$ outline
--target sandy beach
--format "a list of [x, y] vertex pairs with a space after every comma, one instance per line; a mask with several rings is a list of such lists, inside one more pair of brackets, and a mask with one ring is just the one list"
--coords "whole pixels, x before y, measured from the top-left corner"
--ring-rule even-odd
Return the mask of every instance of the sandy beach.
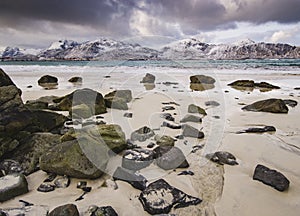
[[[203, 123], [188, 123], [194, 127], [204, 132], [204, 139], [186, 138], [182, 140], [177, 140], [175, 146], [181, 149], [190, 165], [187, 169], [180, 169], [165, 171], [153, 164], [139, 172], [146, 177], [149, 183], [162, 178], [175, 187], [187, 194], [202, 199], [201, 204], [171, 210], [170, 214], [178, 215], [207, 215], [230, 216], [267, 215], [278, 216], [285, 215], [294, 216], [299, 215], [300, 207], [300, 169], [298, 165], [300, 161], [300, 106], [290, 107], [288, 114], [279, 114], [242, 111], [242, 107], [257, 101], [271, 98], [290, 99], [300, 102], [300, 91], [293, 88], [300, 87], [300, 76], [299, 71], [267, 71], [263, 69], [240, 70], [201, 70], [195, 69], [131, 67], [101, 68], [66, 68], [58, 67], [49, 69], [45, 72], [42, 66], [33, 71], [31, 67], [18, 68], [10, 66], [1, 67], [22, 91], [22, 101], [35, 100], [44, 96], [63, 96], [70, 93], [79, 88], [90, 88], [104, 95], [113, 90], [131, 89], [134, 98], [128, 105], [129, 109], [125, 111], [113, 109], [108, 109], [107, 113], [101, 115], [108, 124], [119, 124], [128, 139], [133, 131], [145, 126], [155, 129], [155, 134], [166, 135], [173, 137], [180, 135], [182, 129], [172, 129], [161, 126], [164, 120], [160, 117], [164, 106], [162, 103], [176, 102], [175, 109], [164, 112], [172, 114], [177, 124], [188, 112], [188, 104], [195, 104], [205, 109], [207, 116], [203, 117]], [[103, 186], [104, 182], [109, 179], [120, 162], [120, 156], [115, 156], [109, 163], [105, 175], [95, 180], [88, 180], [88, 185], [92, 187], [92, 191], [84, 196], [83, 200], [75, 201], [83, 192], [75, 187], [79, 179], [72, 178], [70, 186], [65, 189], [57, 189], [53, 192], [45, 193], [37, 192], [37, 188], [47, 176], [45, 172], [39, 171], [27, 176], [30, 192], [0, 204], [0, 209], [16, 208], [21, 207], [20, 198], [37, 206], [43, 206], [51, 211], [56, 207], [65, 204], [72, 203], [76, 205], [81, 215], [88, 215], [87, 211], [90, 205], [105, 206], [112, 206], [120, 216], [139, 215], [149, 215], [143, 208], [138, 198], [141, 192], [124, 181], [116, 181], [118, 189]], [[252, 177], [257, 164], [261, 164], [278, 171], [285, 175], [290, 181], [290, 188], [282, 193], [258, 181], [254, 181]], [[242, 91], [226, 86], [234, 80], [250, 79], [259, 82], [264, 81], [280, 87], [269, 92], [262, 92], [258, 89]], [[215, 87], [205, 91], [191, 91], [190, 86], [190, 75], [206, 74], [216, 79]], [[234, 166], [216, 164], [208, 160], [205, 155], [218, 151], [226, 151], [232, 153], [237, 159], [238, 165]], [[57, 89], [47, 90], [37, 85], [37, 80], [46, 73], [55, 76], [59, 79]], [[274, 126], [277, 131], [273, 133], [251, 134], [247, 133], [237, 134], [236, 132], [252, 127], [262, 126]], [[140, 82], [147, 72], [156, 76], [154, 89], [149, 90]], [[80, 76], [84, 79], [82, 85], [74, 85], [68, 82], [69, 77]], [[215, 107], [204, 105], [208, 101], [217, 101], [220, 105]], [[177, 175], [184, 170], [193, 171], [194, 175]], [[137, 143], [145, 148], [150, 141], [155, 142], [153, 136], [149, 141]], [[190, 153], [197, 144], [205, 146], [194, 153]], [[134, 113], [132, 118], [123, 118], [125, 112]], [[31, 89], [26, 87], [32, 85]]]

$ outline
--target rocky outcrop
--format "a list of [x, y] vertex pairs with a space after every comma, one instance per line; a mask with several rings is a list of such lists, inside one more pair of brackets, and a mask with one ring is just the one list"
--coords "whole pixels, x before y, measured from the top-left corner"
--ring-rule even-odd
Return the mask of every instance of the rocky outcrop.
[[154, 149], [155, 155], [155, 161], [157, 165], [158, 166], [163, 169], [166, 170], [170, 170], [178, 168], [185, 168], [189, 167], [189, 164], [186, 159], [184, 154], [183, 153], [179, 148], [170, 146], [160, 146]]
[[139, 199], [141, 202], [145, 211], [152, 215], [161, 214], [168, 214], [172, 208], [181, 208], [186, 207], [190, 205], [199, 205], [202, 201], [201, 199], [188, 195], [178, 189], [171, 186], [163, 179], [160, 179], [148, 185], [148, 187], [140, 193]]
[[269, 169], [268, 167], [258, 164], [260, 165], [257, 165], [254, 172], [253, 179], [256, 180], [263, 182], [263, 183], [272, 187], [279, 191], [284, 191], [288, 189], [289, 187], [289, 180], [281, 173], [275, 170]]
[[264, 100], [256, 102], [250, 105], [248, 105], [242, 108], [242, 110], [258, 112], [262, 112], [279, 113], [288, 113], [289, 110], [283, 100], [279, 99], [266, 99], [268, 100]]
[[17, 196], [24, 194], [28, 192], [28, 184], [26, 179], [24, 175], [22, 174], [11, 174], [0, 178], [0, 202], [3, 202], [11, 199]]
[[149, 73], [148, 72], [145, 76], [145, 78], [144, 76], [141, 82], [141, 83], [145, 83], [149, 84], [149, 83], [153, 84], [155, 81], [155, 76]]
[[56, 110], [69, 111], [72, 116], [73, 113], [76, 117], [80, 117], [81, 110], [77, 113], [72, 112], [72, 107], [75, 106], [84, 104], [85, 105], [90, 108], [90, 113], [94, 115], [96, 115], [106, 113], [106, 108], [104, 100], [102, 95], [99, 93], [93, 90], [85, 88], [86, 89], [82, 89], [76, 90], [70, 94], [60, 98], [54, 99], [53, 101], [55, 104], [53, 108], [54, 109]]
[[49, 216], [78, 216], [80, 215], [76, 205], [72, 204], [68, 204], [61, 206], [57, 207], [51, 211], [48, 215]]

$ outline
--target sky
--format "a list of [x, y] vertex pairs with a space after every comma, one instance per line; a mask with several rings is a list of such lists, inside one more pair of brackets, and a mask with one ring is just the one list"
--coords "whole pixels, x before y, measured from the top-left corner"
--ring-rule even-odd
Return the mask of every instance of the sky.
[[248, 38], [258, 42], [288, 43], [294, 45], [300, 46], [300, 0], [0, 0], [0, 47], [15, 46], [26, 48], [47, 48], [52, 42], [64, 39], [69, 39], [81, 42], [106, 37], [118, 40], [133, 41], [145, 46], [156, 48], [176, 40], [193, 37], [207, 43], [229, 43]]

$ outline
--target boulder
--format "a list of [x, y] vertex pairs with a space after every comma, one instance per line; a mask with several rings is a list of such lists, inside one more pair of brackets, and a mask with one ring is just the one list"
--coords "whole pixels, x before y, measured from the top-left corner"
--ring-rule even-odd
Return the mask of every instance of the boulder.
[[80, 215], [76, 205], [72, 204], [68, 204], [61, 206], [57, 207], [51, 211], [48, 215], [49, 216], [78, 216]]
[[21, 98], [21, 90], [19, 90], [16, 86], [12, 85], [8, 85], [10, 86], [6, 86], [0, 87], [0, 111], [1, 115], [0, 116], [4, 115], [6, 113], [18, 111], [24, 107], [23, 102]]
[[108, 160], [108, 156], [107, 154], [108, 150], [104, 142], [98, 139], [98, 140], [91, 138], [81, 137], [83, 138], [77, 138], [77, 140], [68, 141], [56, 146], [41, 156], [40, 161], [40, 169], [46, 172], [54, 173], [60, 175], [67, 175], [76, 178], [80, 178], [95, 179], [101, 176], [106, 167]]
[[80, 105], [73, 106], [70, 112], [70, 116], [71, 114], [72, 118], [77, 119], [81, 119], [81, 118], [85, 119], [90, 117], [94, 115], [92, 108], [85, 104], [78, 104]]
[[141, 82], [142, 83], [154, 83], [155, 81], [155, 76], [149, 73], [148, 72], [145, 76], [145, 78], [144, 76]]
[[255, 87], [261, 88], [272, 89], [280, 89], [280, 87], [278, 86], [276, 86], [266, 82], [262, 82], [258, 83], [255, 83]]
[[139, 174], [137, 174], [130, 170], [125, 169], [121, 167], [118, 167], [114, 173], [113, 175], [113, 179], [115, 180], [119, 180], [124, 181], [128, 183], [134, 187], [135, 188], [140, 190], [144, 190], [146, 187], [147, 179], [146, 181], [145, 177]]
[[165, 146], [160, 146], [154, 149], [156, 161], [157, 166], [165, 170], [170, 170], [178, 168], [186, 168], [190, 166], [186, 160], [185, 156], [182, 151], [178, 148], [177, 147]]
[[105, 97], [105, 104], [107, 108], [117, 109], [122, 110], [128, 110], [128, 106], [126, 102], [127, 101], [122, 98], [116, 97]]
[[229, 84], [228, 85], [228, 86], [239, 87], [250, 88], [254, 88], [255, 86], [255, 82], [252, 80], [238, 80], [233, 82]]
[[198, 205], [203, 201], [200, 199], [186, 194], [180, 190], [170, 185], [163, 179], [160, 179], [150, 184], [149, 184], [147, 188], [140, 193], [139, 199], [142, 204], [145, 211], [152, 215], [159, 214], [167, 214], [171, 211], [172, 207], [179, 208], [186, 207], [190, 205]]
[[3, 202], [11, 199], [17, 196], [24, 194], [28, 192], [28, 184], [26, 179], [24, 175], [22, 174], [9, 174], [11, 175], [7, 175], [0, 178], [0, 202]]
[[202, 108], [196, 105], [192, 104], [191, 103], [188, 107], [188, 112], [191, 113], [198, 113], [204, 115], [204, 116], [207, 115], [206, 111]]
[[162, 146], [174, 146], [175, 142], [175, 141], [176, 140], [171, 137], [166, 135], [160, 136], [161, 135], [156, 135], [154, 138], [156, 142], [157, 145]]
[[143, 142], [152, 137], [155, 135], [153, 130], [149, 128], [146, 126], [145, 126], [141, 128], [133, 132], [132, 132], [131, 136], [131, 140], [134, 141], [138, 141]]
[[38, 83], [39, 85], [44, 84], [57, 84], [58, 82], [58, 78], [55, 77], [50, 75], [46, 75], [42, 76], [38, 81]]
[[227, 164], [228, 165], [238, 165], [238, 161], [237, 163], [235, 156], [228, 152], [223, 151], [219, 151], [212, 154], [207, 154], [206, 157], [212, 161], [221, 165]]
[[122, 167], [123, 167], [129, 170], [133, 170], [136, 171], [144, 168], [148, 166], [152, 163], [154, 155], [153, 151], [145, 149], [137, 148], [134, 149], [126, 150], [124, 153], [122, 160]]
[[77, 77], [73, 77], [68, 80], [69, 82], [74, 83], [82, 83], [83, 80], [82, 77], [75, 76]]
[[190, 76], [190, 79], [191, 83], [202, 84], [214, 84], [216, 82], [215, 79], [209, 76], [201, 75], [192, 75], [194, 76]]
[[15, 85], [8, 75], [0, 68], [0, 87], [13, 85], [14, 87]]
[[39, 186], [37, 189], [37, 191], [44, 193], [46, 193], [51, 192], [55, 190], [55, 185], [49, 184], [51, 183], [44, 183], [46, 182], [43, 183], [40, 185]]
[[35, 133], [29, 136], [29, 138], [22, 141], [22, 145], [17, 149], [13, 152], [12, 152], [10, 157], [14, 160], [19, 162], [22, 169], [23, 171], [24, 169], [24, 174], [28, 175], [38, 170], [39, 168], [39, 159], [43, 154], [47, 152], [52, 148], [61, 143], [60, 140], [60, 135], [56, 135], [51, 133]]
[[284, 191], [288, 189], [289, 187], [289, 180], [281, 173], [275, 170], [269, 169], [268, 167], [258, 164], [260, 165], [257, 165], [254, 172], [253, 179], [256, 180], [261, 181], [261, 182], [274, 188], [279, 191]]
[[114, 209], [110, 206], [104, 206], [100, 207], [96, 206], [90, 206], [88, 211], [90, 216], [118, 216], [118, 215]]
[[48, 107], [48, 102], [38, 101], [27, 101], [25, 105], [25, 107], [29, 109], [30, 110], [38, 110], [47, 109]]
[[106, 108], [104, 100], [102, 95], [99, 93], [93, 90], [86, 88], [82, 89], [76, 90], [70, 94], [53, 100], [54, 104], [55, 102], [56, 104], [53, 108], [53, 109], [72, 112], [72, 107], [78, 105], [84, 104], [88, 106], [92, 111], [93, 115], [96, 115], [106, 113]]
[[280, 99], [276, 99], [272, 98], [273, 99], [262, 100], [246, 106], [242, 108], [242, 110], [258, 112], [262, 112], [279, 113], [288, 113], [289, 110], [284, 101]]
[[197, 138], [201, 139], [204, 138], [204, 133], [201, 131], [200, 131], [197, 129], [189, 125], [186, 124], [182, 126], [183, 130], [182, 136], [183, 135], [185, 137], [190, 137]]
[[186, 115], [185, 115], [183, 119], [180, 120], [181, 123], [191, 122], [200, 123], [202, 122], [202, 118], [198, 116], [188, 114]]
[[104, 96], [104, 98], [108, 98], [115, 97], [124, 99], [126, 103], [129, 103], [132, 99], [132, 94], [131, 90], [116, 90], [114, 91], [109, 93]]

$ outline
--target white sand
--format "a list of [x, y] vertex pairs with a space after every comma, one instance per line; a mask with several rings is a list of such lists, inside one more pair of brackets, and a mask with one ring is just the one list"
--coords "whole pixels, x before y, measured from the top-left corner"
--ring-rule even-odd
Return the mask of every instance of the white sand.
[[[73, 73], [60, 71], [53, 72], [60, 80], [57, 90], [44, 90], [35, 84], [39, 77], [47, 73], [40, 71], [36, 73], [28, 73], [16, 72], [9, 68], [9, 74], [14, 81], [23, 91], [23, 101], [49, 95], [61, 96], [74, 91], [76, 87], [66, 82], [71, 75], [82, 75], [84, 80], [82, 87], [90, 87], [104, 94], [114, 89], [131, 89], [135, 98], [129, 105], [129, 112], [133, 112], [133, 119], [123, 118], [124, 111], [111, 110], [103, 116], [107, 122], [121, 125], [128, 139], [131, 132], [145, 125], [154, 128], [159, 128], [163, 121], [159, 116], [163, 106], [161, 102], [177, 102], [181, 106], [173, 106], [177, 109], [168, 112], [174, 115], [177, 123], [186, 114], [188, 105], [194, 103], [204, 108], [204, 101], [215, 100], [221, 103], [221, 107], [213, 108], [206, 107], [208, 114], [203, 120], [202, 124], [190, 123], [195, 127], [203, 130], [206, 136], [204, 140], [188, 139], [187, 146], [181, 141], [175, 142], [187, 155], [191, 170], [196, 174], [192, 176], [176, 176], [180, 170], [165, 172], [153, 165], [140, 172], [151, 181], [162, 177], [168, 181], [171, 185], [180, 189], [188, 194], [204, 199], [200, 205], [171, 211], [177, 215], [212, 215], [216, 214], [221, 216], [268, 215], [276, 216], [287, 215], [299, 215], [300, 209], [300, 149], [300, 128], [299, 124], [300, 112], [300, 105], [294, 108], [290, 108], [289, 114], [274, 114], [243, 112], [239, 103], [249, 104], [258, 100], [274, 97], [278, 98], [299, 100], [300, 92], [292, 89], [300, 85], [300, 76], [290, 75], [275, 72], [271, 75], [258, 71], [217, 71], [213, 76], [217, 78], [216, 88], [205, 92], [192, 92], [189, 88], [189, 75], [198, 74], [198, 70], [185, 70], [169, 68], [124, 68], [120, 67], [108, 72], [101, 68], [102, 73], [91, 72], [85, 73], [78, 71]], [[140, 191], [134, 189], [126, 182], [117, 181], [118, 190], [101, 187], [106, 177], [93, 181], [89, 181], [88, 185], [93, 187], [92, 192], [86, 195], [84, 200], [77, 202], [73, 201], [83, 193], [75, 187], [78, 180], [74, 179], [68, 189], [57, 189], [53, 192], [47, 193], [40, 193], [35, 190], [46, 176], [44, 172], [40, 171], [28, 176], [30, 192], [13, 200], [1, 204], [1, 208], [15, 207], [20, 206], [17, 200], [22, 199], [38, 205], [47, 205], [51, 209], [64, 203], [76, 203], [81, 213], [85, 212], [90, 205], [111, 205], [121, 215], [148, 215], [143, 209], [138, 199]], [[257, 164], [262, 164], [282, 172], [290, 181], [290, 187], [288, 191], [283, 193], [252, 179], [253, 172]], [[232, 89], [226, 84], [238, 79], [252, 79], [256, 81], [266, 81], [282, 87], [282, 89], [264, 93], [254, 90], [250, 94]], [[217, 150], [225, 150], [234, 154], [238, 158], [239, 166], [219, 166], [207, 161], [203, 156], [207, 153], [211, 153]], [[146, 91], [143, 85], [139, 83], [146, 72], [155, 74], [158, 82], [170, 81], [178, 83], [177, 88], [157, 83], [155, 88], [150, 91]], [[273, 125], [278, 130], [273, 134], [235, 134], [235, 132], [252, 126]], [[166, 128], [162, 128], [154, 133], [175, 136], [180, 134], [180, 130], [173, 130]], [[194, 154], [188, 154], [194, 145], [205, 144], [205, 148]], [[117, 162], [112, 162], [109, 169], [111, 173]], [[112, 75], [110, 79], [102, 79], [104, 74]], [[32, 90], [25, 87], [30, 84], [34, 84]], [[220, 120], [213, 118], [213, 115], [220, 116]], [[148, 141], [140, 145], [148, 145]], [[226, 89], [230, 93], [223, 93]], [[289, 96], [292, 92], [295, 97]], [[223, 187], [223, 174], [224, 170], [224, 183]]]

